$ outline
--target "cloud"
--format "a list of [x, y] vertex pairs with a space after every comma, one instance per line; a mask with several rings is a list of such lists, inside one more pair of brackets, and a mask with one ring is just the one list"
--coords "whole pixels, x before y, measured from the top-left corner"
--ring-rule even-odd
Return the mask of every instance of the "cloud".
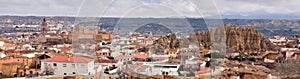
[[71, 15], [75, 12], [77, 11], [79, 6], [82, 1], [83, 0], [1, 0], [0, 3], [0, 14], [5, 15]]
[[257, 13], [272, 14], [283, 14], [281, 15], [291, 14], [293, 15], [298, 14], [300, 13], [300, 9], [298, 9], [296, 8], [300, 6], [299, 5], [300, 1], [298, 0], [216, 0], [217, 7], [218, 7], [220, 11], [224, 14], [229, 13], [234, 13], [244, 15], [249, 15]]
[[[134, 16], [141, 17], [145, 16], [152, 17], [161, 17], [184, 16], [191, 16], [196, 17], [207, 16], [211, 16], [221, 13], [221, 15], [239, 15], [243, 16], [262, 15], [300, 15], [300, 9], [298, 9], [300, 1], [298, 0], [190, 0], [191, 2], [187, 0], [85, 0], [87, 1], [81, 0], [20, 0], [0, 0], [0, 14], [3, 15], [46, 15], [69, 16], [77, 16], [75, 15], [84, 16], [129, 16], [133, 17]], [[218, 7], [218, 10], [215, 10], [214, 7]], [[200, 16], [197, 10], [202, 14]], [[81, 5], [84, 2], [85, 5]]]

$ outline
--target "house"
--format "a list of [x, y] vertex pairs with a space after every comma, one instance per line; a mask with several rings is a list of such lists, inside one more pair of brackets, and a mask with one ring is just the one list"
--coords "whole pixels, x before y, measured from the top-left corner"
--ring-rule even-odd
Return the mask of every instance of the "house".
[[167, 49], [166, 52], [166, 54], [171, 56], [172, 57], [176, 57], [178, 55], [179, 51], [179, 49]]
[[155, 42], [152, 42], [156, 40], [148, 39], [144, 39], [144, 44], [147, 45], [151, 45]]
[[37, 55], [33, 58], [34, 62], [34, 66], [33, 67], [37, 68], [41, 68], [41, 60], [53, 57], [54, 55], [50, 53], [45, 53], [47, 54], [35, 54]]
[[4, 58], [0, 60], [0, 68], [1, 66], [0, 71], [4, 72], [3, 73], [3, 75], [15, 75], [12, 73], [16, 73], [20, 74], [19, 70], [27, 70], [26, 67], [28, 67], [32, 62], [31, 60], [26, 57], [22, 56], [23, 55], [13, 54], [7, 54], [5, 58], [4, 56]]
[[145, 61], [147, 57], [148, 59], [149, 55], [147, 54], [139, 53], [135, 53], [137, 54], [132, 54], [133, 60], [138, 61]]
[[294, 59], [300, 59], [300, 53], [294, 53], [291, 57]]
[[6, 54], [2, 52], [0, 52], [0, 58], [2, 58], [6, 57]]
[[206, 75], [210, 75], [211, 68], [210, 70], [210, 68], [207, 68], [194, 72], [195, 76], [196, 79], [204, 79], [208, 76]]
[[287, 39], [286, 37], [278, 36], [273, 36], [275, 37], [271, 37], [269, 38], [270, 42], [274, 44], [275, 45], [281, 46], [286, 45]]
[[266, 54], [263, 58], [264, 58], [264, 62], [271, 62], [271, 63], [275, 62], [275, 60], [279, 58], [284, 57], [284, 55], [280, 53], [270, 53]]
[[114, 58], [120, 62], [128, 61], [132, 60], [132, 57], [130, 56], [119, 55]]
[[59, 55], [51, 58], [45, 59], [41, 61], [41, 70], [42, 74], [49, 75], [91, 75], [95, 74], [94, 65], [94, 60], [91, 58], [86, 57], [82, 56], [68, 55]]
[[109, 59], [105, 57], [97, 57], [97, 60], [96, 58], [95, 63], [99, 63], [97, 64], [101, 63], [102, 66], [112, 65], [117, 63], [118, 61], [114, 59]]
[[296, 48], [282, 48], [279, 50], [283, 52], [294, 51], [298, 51], [300, 49]]
[[208, 49], [204, 49], [199, 52], [203, 55], [208, 54], [210, 50]]
[[169, 59], [170, 56], [168, 55], [160, 55], [152, 54], [151, 56], [154, 62], [155, 61], [160, 61], [164, 60]]
[[96, 52], [96, 55], [99, 56], [111, 56], [111, 50], [110, 49], [106, 47], [102, 47], [101, 49], [100, 47], [100, 50]]
[[5, 43], [4, 41], [0, 41], [0, 46], [3, 50], [3, 47]]
[[181, 65], [179, 64], [146, 64], [148, 65], [134, 66], [137, 68], [133, 68], [137, 70], [135, 72], [139, 74], [147, 75], [147, 76], [162, 75], [166, 75], [175, 76], [179, 76], [179, 72], [178, 72]]
[[0, 47], [3, 49], [10, 50], [15, 49], [16, 45], [14, 44], [8, 43], [4, 43], [2, 48], [0, 45]]

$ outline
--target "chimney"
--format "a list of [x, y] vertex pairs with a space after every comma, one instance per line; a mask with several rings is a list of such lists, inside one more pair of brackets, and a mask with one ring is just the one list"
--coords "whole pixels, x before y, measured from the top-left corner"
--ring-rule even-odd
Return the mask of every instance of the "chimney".
[[71, 59], [71, 57], [70, 59], [71, 55], [68, 55], [68, 61], [72, 60]]

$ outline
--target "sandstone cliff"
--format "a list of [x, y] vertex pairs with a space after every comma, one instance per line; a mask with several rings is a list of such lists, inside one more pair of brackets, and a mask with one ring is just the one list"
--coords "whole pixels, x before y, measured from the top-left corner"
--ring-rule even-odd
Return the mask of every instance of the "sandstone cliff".
[[[219, 28], [212, 30], [208, 32], [198, 32], [195, 34], [191, 34], [189, 38], [189, 44], [198, 44], [200, 50], [203, 49], [211, 49], [212, 47], [212, 42], [210, 41], [215, 41], [213, 42], [218, 43], [222, 42], [226, 43], [227, 47], [233, 49], [237, 51], [250, 53], [254, 54], [259, 54], [259, 52], [262, 52], [268, 50], [270, 50], [275, 47], [273, 46], [268, 39], [264, 37], [262, 33], [258, 31], [253, 27], [248, 26], [246, 27], [241, 27], [229, 25], [225, 25], [224, 28]], [[182, 46], [184, 45], [179, 45], [182, 43], [177, 43], [181, 40], [179, 39], [177, 39], [175, 34], [170, 34], [170, 35], [162, 37], [162, 38], [157, 40], [154, 44], [159, 44], [163, 46], [165, 48], [177, 48]]]

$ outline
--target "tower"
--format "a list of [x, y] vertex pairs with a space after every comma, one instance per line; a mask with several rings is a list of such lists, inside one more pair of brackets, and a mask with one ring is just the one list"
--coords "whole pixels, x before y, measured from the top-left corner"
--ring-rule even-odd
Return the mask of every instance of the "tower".
[[95, 30], [95, 34], [96, 36], [99, 32], [99, 27], [97, 26]]
[[48, 30], [48, 26], [45, 18], [44, 17], [41, 27], [41, 32], [42, 34], [46, 34]]

